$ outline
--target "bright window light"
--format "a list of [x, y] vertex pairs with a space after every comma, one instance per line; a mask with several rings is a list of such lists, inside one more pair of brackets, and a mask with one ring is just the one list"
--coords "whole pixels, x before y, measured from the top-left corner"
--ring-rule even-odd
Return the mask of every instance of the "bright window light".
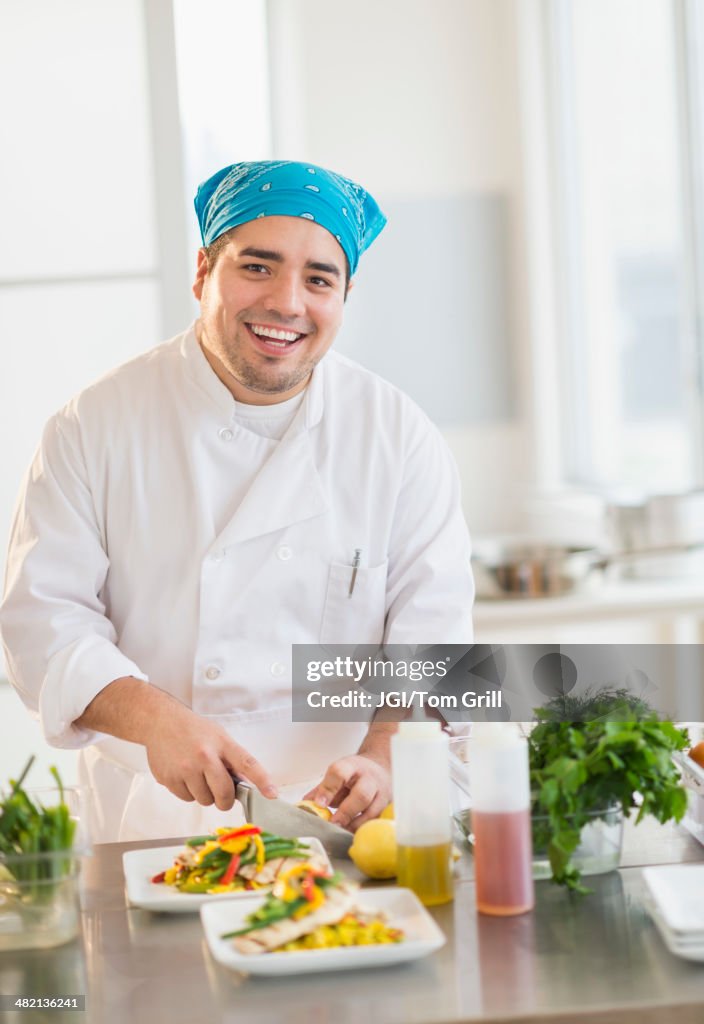
[[200, 240], [192, 210], [192, 199], [199, 183], [223, 166], [238, 161], [270, 158], [272, 154], [266, 0], [174, 0], [174, 14], [177, 66], [187, 202], [190, 208], [188, 220], [193, 248], [198, 248]]
[[565, 382], [569, 473], [574, 480], [591, 485], [665, 491], [689, 487], [696, 483], [685, 309], [686, 255], [683, 240], [683, 160], [673, 0], [570, 0], [554, 5], [559, 73], [555, 86], [558, 168], [561, 196], [560, 242], [563, 253], [558, 284], [563, 306], [566, 347]]

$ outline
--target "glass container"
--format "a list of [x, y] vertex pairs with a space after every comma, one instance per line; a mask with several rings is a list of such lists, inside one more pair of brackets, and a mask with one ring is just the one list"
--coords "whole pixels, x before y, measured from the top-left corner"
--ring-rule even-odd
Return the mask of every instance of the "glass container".
[[[606, 873], [618, 869], [620, 862], [623, 831], [623, 811], [619, 805], [603, 809], [598, 809], [588, 813], [589, 820], [582, 828], [580, 842], [571, 859], [572, 863], [587, 877]], [[533, 847], [532, 871], [534, 880], [549, 879], [552, 874], [547, 850], [548, 818], [543, 815], [532, 815]], [[459, 830], [473, 847], [474, 841], [471, 825], [471, 810], [467, 810], [453, 816]]]
[[[7, 855], [0, 853], [0, 952], [16, 949], [49, 948], [68, 942], [78, 934], [80, 916], [78, 890], [81, 857], [90, 852], [90, 844], [87, 837], [81, 790], [77, 787], [63, 787], [63, 798], [76, 825], [72, 849]], [[39, 803], [48, 808], [59, 804], [62, 798], [58, 788], [24, 790], [34, 804]]]
[[[588, 822], [581, 828], [580, 841], [570, 861], [585, 877], [603, 874], [617, 869], [620, 863], [623, 829], [623, 813], [621, 805], [598, 809], [588, 813]], [[545, 837], [549, 834], [549, 822], [547, 815], [532, 815], [534, 844], [533, 855], [533, 879], [543, 879], [550, 878], [552, 874], [547, 848], [548, 842]]]

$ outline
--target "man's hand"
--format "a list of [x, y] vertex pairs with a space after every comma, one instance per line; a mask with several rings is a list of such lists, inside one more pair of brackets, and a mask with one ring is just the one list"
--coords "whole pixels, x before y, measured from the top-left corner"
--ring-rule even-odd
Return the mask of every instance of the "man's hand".
[[232, 740], [220, 726], [199, 716], [175, 698], [155, 686], [131, 677], [124, 677], [112, 682], [98, 694], [77, 721], [79, 726], [145, 745], [149, 766], [156, 780], [183, 801], [196, 801], [204, 806], [216, 805], [222, 811], [230, 810], [235, 801], [235, 789], [232, 774], [246, 778], [267, 797], [275, 797], [277, 792], [271, 778], [259, 762], [244, 748]]
[[391, 800], [391, 780], [389, 768], [364, 755], [358, 754], [340, 759], [329, 766], [321, 783], [304, 797], [325, 806], [337, 806], [332, 822], [354, 831], [365, 821], [378, 816]]
[[392, 799], [390, 739], [398, 726], [387, 723], [374, 723], [371, 727], [357, 754], [342, 758], [330, 765], [321, 783], [305, 795], [304, 799], [310, 799], [322, 805], [337, 807], [332, 822], [354, 831], [367, 820], [377, 817]]
[[271, 779], [258, 760], [244, 748], [232, 740], [220, 726], [202, 718], [184, 706], [177, 703], [156, 722], [152, 733], [145, 743], [149, 765], [155, 779], [183, 801], [196, 801], [204, 806], [216, 805], [222, 811], [230, 810], [235, 801], [235, 789], [232, 774], [244, 777], [269, 797], [276, 797], [276, 791]]

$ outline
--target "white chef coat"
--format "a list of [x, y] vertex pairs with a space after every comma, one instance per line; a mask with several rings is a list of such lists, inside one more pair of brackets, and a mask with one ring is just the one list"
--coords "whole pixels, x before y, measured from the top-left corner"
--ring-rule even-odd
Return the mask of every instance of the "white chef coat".
[[[213, 717], [262, 762], [279, 784], [299, 793], [319, 781], [330, 762], [357, 749], [365, 728], [357, 724], [291, 723], [291, 645], [295, 643], [471, 643], [472, 586], [468, 532], [461, 512], [457, 470], [437, 430], [405, 394], [353, 362], [331, 351], [318, 364], [298, 410], [280, 442], [238, 424], [234, 399], [205, 360], [193, 328], [120, 367], [77, 396], [49, 421], [21, 492], [13, 526], [0, 623], [10, 679], [28, 708], [38, 715], [49, 744], [82, 748], [81, 777], [93, 790], [95, 840], [104, 841], [187, 834], [218, 824], [219, 811], [180, 801], [152, 779], [144, 747], [82, 729], [73, 724], [100, 690], [117, 677], [133, 675], [169, 691], [204, 717]], [[362, 555], [353, 596], [348, 596], [352, 556], [358, 547]]]

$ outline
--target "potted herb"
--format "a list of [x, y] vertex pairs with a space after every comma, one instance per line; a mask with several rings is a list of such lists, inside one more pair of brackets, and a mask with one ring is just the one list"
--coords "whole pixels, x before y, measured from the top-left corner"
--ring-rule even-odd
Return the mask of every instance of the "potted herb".
[[687, 732], [659, 718], [647, 703], [623, 689], [605, 688], [579, 697], [560, 696], [535, 712], [538, 723], [528, 736], [535, 848], [546, 847], [554, 881], [578, 893], [590, 892], [581, 883], [581, 872], [572, 859], [580, 843], [583, 828], [597, 819], [607, 820], [619, 810], [625, 817], [638, 806], [637, 824], [649, 813], [662, 823], [672, 819], [679, 821], [686, 811], [687, 797], [671, 755], [689, 744]]

